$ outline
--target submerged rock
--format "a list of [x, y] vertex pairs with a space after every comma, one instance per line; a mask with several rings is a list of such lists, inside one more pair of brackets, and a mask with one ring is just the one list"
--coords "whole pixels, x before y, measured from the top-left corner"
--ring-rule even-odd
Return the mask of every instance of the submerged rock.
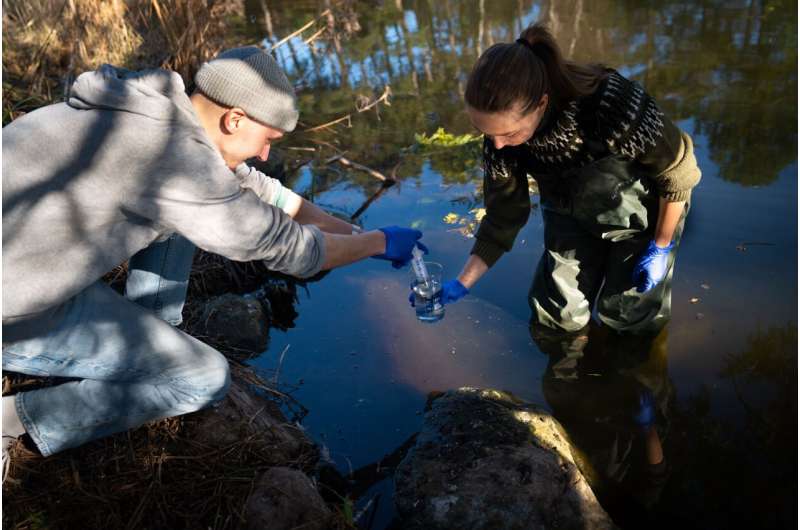
[[259, 301], [253, 298], [248, 298], [230, 293], [211, 299], [207, 304], [202, 316], [205, 335], [215, 340], [223, 342], [229, 347], [250, 352], [259, 353], [265, 350], [269, 343], [269, 316]]
[[423, 427], [413, 447], [398, 467], [396, 477], [396, 504], [405, 529], [534, 529], [538, 528], [581, 529], [607, 529], [615, 526], [596, 498], [572, 457], [570, 444], [564, 430], [549, 413], [533, 405], [522, 402], [510, 394], [500, 391], [463, 388], [449, 391], [433, 398], [426, 413]]
[[273, 530], [288, 530], [292, 529], [315, 530], [329, 529], [332, 515], [309, 478], [300, 471], [286, 467], [274, 467], [269, 469], [256, 481], [253, 492], [248, 499], [245, 509], [246, 528], [254, 530], [268, 529]]

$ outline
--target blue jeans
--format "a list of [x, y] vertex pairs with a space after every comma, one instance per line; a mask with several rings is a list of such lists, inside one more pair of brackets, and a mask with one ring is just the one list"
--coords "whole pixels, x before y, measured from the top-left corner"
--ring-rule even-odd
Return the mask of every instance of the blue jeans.
[[28, 433], [44, 457], [89, 441], [133, 428], [149, 421], [188, 413], [207, 407], [225, 396], [231, 380], [226, 358], [211, 347], [176, 329], [167, 322], [179, 323], [194, 246], [178, 235], [168, 240], [152, 245], [132, 258], [126, 293], [136, 304], [119, 295], [102, 282], [98, 281], [62, 304], [25, 321], [3, 326], [3, 369], [38, 376], [55, 376], [78, 379], [55, 386], [16, 394], [15, 404], [17, 412]]
[[172, 234], [166, 241], [154, 243], [129, 259], [128, 274], [125, 289], [125, 295], [127, 299], [153, 311], [156, 315], [176, 327], [182, 322], [182, 311], [186, 296], [190, 271], [196, 246], [185, 238], [177, 234]]

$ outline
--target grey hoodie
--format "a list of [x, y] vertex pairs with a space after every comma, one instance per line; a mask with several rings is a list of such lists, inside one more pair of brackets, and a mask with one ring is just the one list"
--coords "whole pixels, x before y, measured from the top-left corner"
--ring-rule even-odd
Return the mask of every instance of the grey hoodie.
[[132, 72], [105, 65], [96, 71], [83, 74], [74, 82], [68, 102], [44, 107], [22, 117], [3, 128], [2, 186], [3, 226], [3, 299], [2, 318], [6, 322], [48, 309], [70, 298], [156, 239], [171, 232], [179, 232], [201, 248], [239, 261], [262, 259], [271, 269], [306, 278], [318, 272], [324, 260], [324, 238], [316, 227], [299, 225], [281, 210], [261, 200], [265, 194], [256, 183], [264, 175], [238, 171], [236, 176], [228, 167], [198, 121], [179, 75], [163, 70]]

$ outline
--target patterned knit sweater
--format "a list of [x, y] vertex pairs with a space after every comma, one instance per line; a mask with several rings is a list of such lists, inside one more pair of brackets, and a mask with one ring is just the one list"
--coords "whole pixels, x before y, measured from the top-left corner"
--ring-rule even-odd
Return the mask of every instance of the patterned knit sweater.
[[582, 167], [596, 160], [614, 155], [633, 163], [637, 173], [646, 176], [659, 195], [670, 201], [683, 201], [689, 198], [692, 188], [700, 181], [700, 172], [694, 157], [692, 139], [663, 115], [652, 98], [638, 84], [627, 79], [614, 70], [609, 69], [607, 77], [593, 94], [573, 101], [559, 114], [548, 109], [541, 125], [531, 139], [519, 146], [496, 149], [488, 138], [484, 140], [484, 191], [487, 214], [482, 220], [472, 252], [492, 266], [503, 253], [511, 249], [517, 234], [527, 221], [530, 211], [527, 176], [557, 178], [562, 174]]

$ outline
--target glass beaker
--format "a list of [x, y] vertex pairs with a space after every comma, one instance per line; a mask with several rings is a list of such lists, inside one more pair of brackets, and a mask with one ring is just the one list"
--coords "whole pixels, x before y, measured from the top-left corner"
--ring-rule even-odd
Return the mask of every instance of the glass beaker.
[[418, 320], [428, 323], [436, 322], [444, 318], [445, 310], [444, 306], [441, 302], [442, 288], [442, 273], [443, 267], [440, 263], [426, 261], [425, 265], [428, 271], [429, 281], [426, 283], [417, 278], [412, 270], [412, 275], [411, 288], [414, 294], [415, 309]]

